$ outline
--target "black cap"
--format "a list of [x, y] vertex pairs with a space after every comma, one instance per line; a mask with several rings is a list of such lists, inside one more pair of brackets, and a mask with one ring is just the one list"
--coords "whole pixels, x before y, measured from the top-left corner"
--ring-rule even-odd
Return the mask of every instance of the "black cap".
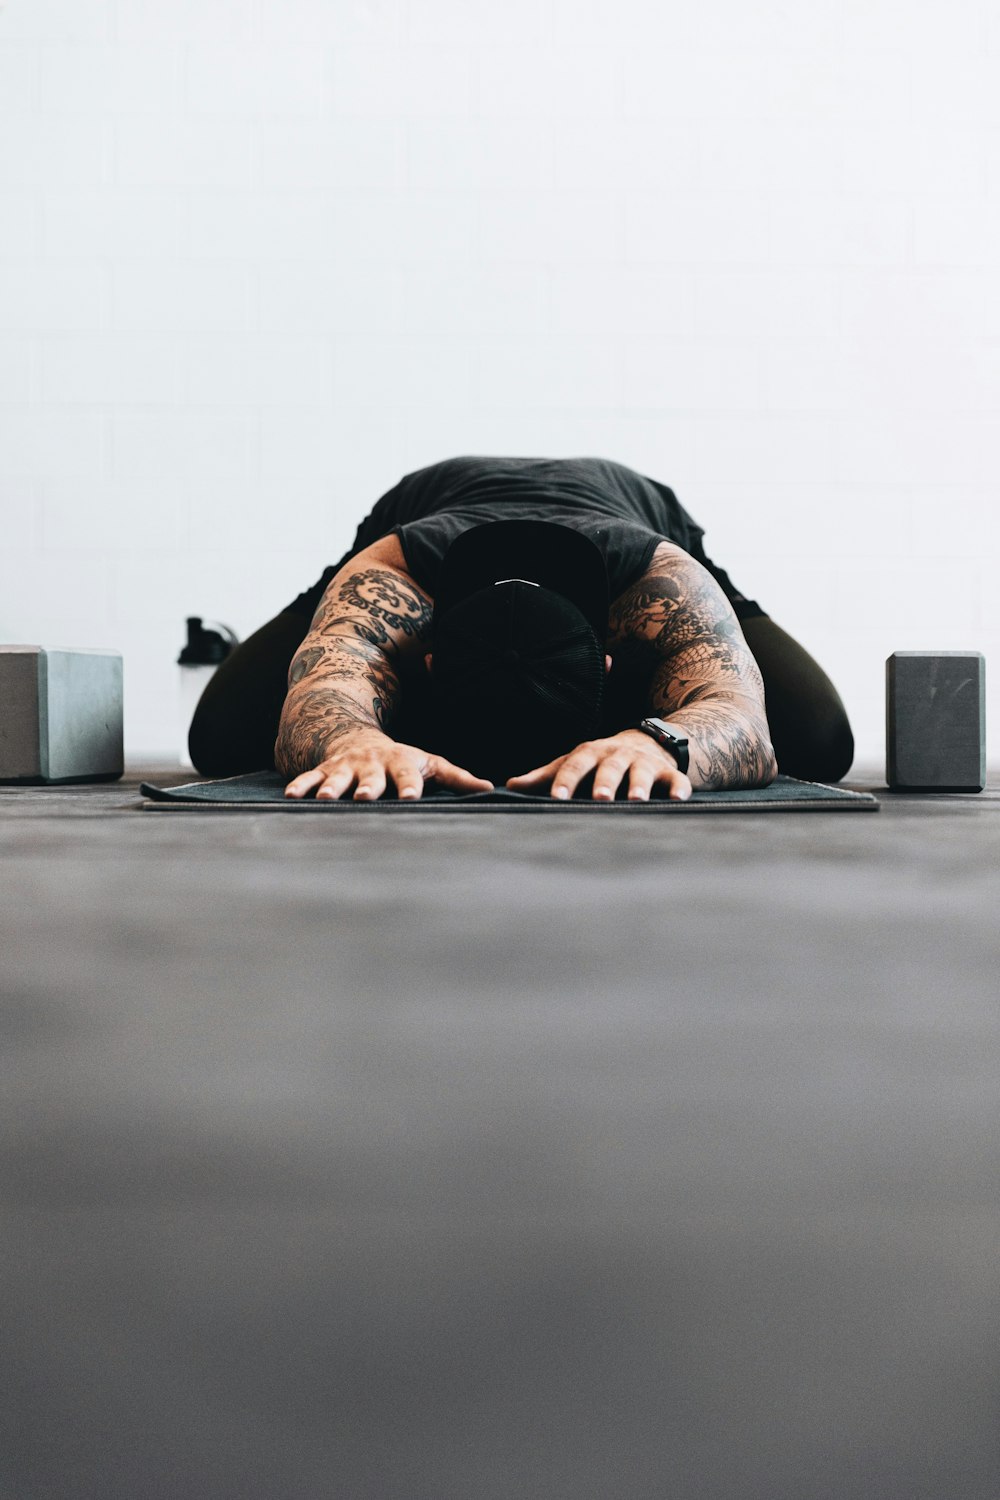
[[434, 609], [432, 689], [441, 754], [496, 783], [545, 763], [601, 731], [604, 679], [604, 643], [607, 629], [608, 587], [604, 557], [592, 541], [574, 529], [547, 522], [487, 522], [460, 535], [445, 554]]
[[563, 595], [585, 616], [600, 643], [606, 639], [609, 605], [607, 570], [603, 554], [591, 539], [575, 529], [552, 522], [515, 520], [487, 522], [473, 527], [458, 536], [446, 552], [442, 562], [434, 604], [434, 624], [460, 601], [503, 580], [520, 579]]

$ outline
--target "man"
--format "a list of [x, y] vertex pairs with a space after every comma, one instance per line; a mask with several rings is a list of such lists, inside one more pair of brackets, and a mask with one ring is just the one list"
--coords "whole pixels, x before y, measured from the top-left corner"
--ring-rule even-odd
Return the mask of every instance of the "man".
[[[455, 791], [485, 790], [494, 784], [560, 797], [688, 797], [692, 788], [765, 785], [781, 770], [835, 780], [849, 767], [854, 748], [843, 705], [822, 670], [703, 554], [702, 532], [669, 489], [620, 465], [596, 459], [459, 458], [408, 474], [366, 517], [345, 560], [235, 652], [211, 681], [191, 727], [191, 759], [206, 774], [235, 774], [271, 760], [262, 737], [278, 728], [273, 755], [290, 797], [420, 797], [428, 784]], [[279, 713], [277, 668], [289, 669]]]

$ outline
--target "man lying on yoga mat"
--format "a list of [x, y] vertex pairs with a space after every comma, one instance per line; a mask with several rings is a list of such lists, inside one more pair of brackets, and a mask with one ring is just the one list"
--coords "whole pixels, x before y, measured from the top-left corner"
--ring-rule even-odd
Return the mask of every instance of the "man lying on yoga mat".
[[189, 739], [192, 762], [206, 776], [232, 775], [273, 765], [288, 779], [287, 796], [419, 797], [427, 779], [458, 791], [485, 790], [493, 783], [559, 796], [687, 798], [692, 788], [761, 786], [781, 771], [807, 779], [838, 780], [851, 765], [854, 743], [841, 699], [821, 668], [704, 554], [701, 529], [665, 486], [610, 461], [464, 457], [409, 473], [373, 507], [343, 560], [233, 652], [212, 678], [195, 713]]

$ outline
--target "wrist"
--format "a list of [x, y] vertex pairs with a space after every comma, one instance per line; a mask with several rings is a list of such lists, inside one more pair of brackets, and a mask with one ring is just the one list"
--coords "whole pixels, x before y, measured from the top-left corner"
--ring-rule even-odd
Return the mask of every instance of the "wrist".
[[280, 725], [274, 751], [275, 766], [283, 775], [296, 776], [313, 769], [347, 750], [359, 748], [363, 744], [379, 745], [390, 739], [377, 725], [369, 721], [338, 715], [335, 720], [325, 716], [319, 723], [314, 715], [285, 714]]
[[673, 761], [679, 771], [686, 774], [690, 763], [689, 744], [686, 730], [683, 726], [661, 718], [651, 715], [644, 718], [638, 727], [638, 731], [647, 737], [652, 738]]
[[321, 749], [320, 759], [325, 760], [333, 757], [348, 749], [355, 749], [364, 744], [382, 744], [391, 738], [376, 724], [363, 720], [352, 720], [348, 719], [332, 726], [317, 749]]

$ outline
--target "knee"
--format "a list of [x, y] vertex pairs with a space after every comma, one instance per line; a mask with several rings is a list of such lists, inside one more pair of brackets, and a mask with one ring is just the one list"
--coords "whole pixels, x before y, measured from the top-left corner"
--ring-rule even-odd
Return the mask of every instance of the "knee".
[[240, 732], [233, 716], [225, 712], [225, 704], [220, 701], [221, 695], [205, 693], [196, 708], [188, 732], [188, 754], [196, 770], [203, 776], [216, 777], [240, 773], [257, 767], [244, 767]]
[[306, 632], [308, 621], [285, 611], [266, 624], [235, 649], [209, 681], [193, 715], [188, 738], [190, 759], [201, 774], [208, 776], [236, 775], [273, 767], [273, 750], [287, 685], [288, 664]]
[[226, 701], [226, 695], [206, 693], [196, 708], [188, 733], [188, 752], [193, 765], [201, 775], [211, 777], [238, 775], [274, 768], [273, 754], [281, 705]]
[[779, 726], [772, 726], [772, 736], [780, 773], [807, 780], [835, 782], [845, 777], [853, 762], [855, 749], [853, 733], [845, 711], [840, 702], [812, 706], [796, 715], [794, 722], [783, 729]]

